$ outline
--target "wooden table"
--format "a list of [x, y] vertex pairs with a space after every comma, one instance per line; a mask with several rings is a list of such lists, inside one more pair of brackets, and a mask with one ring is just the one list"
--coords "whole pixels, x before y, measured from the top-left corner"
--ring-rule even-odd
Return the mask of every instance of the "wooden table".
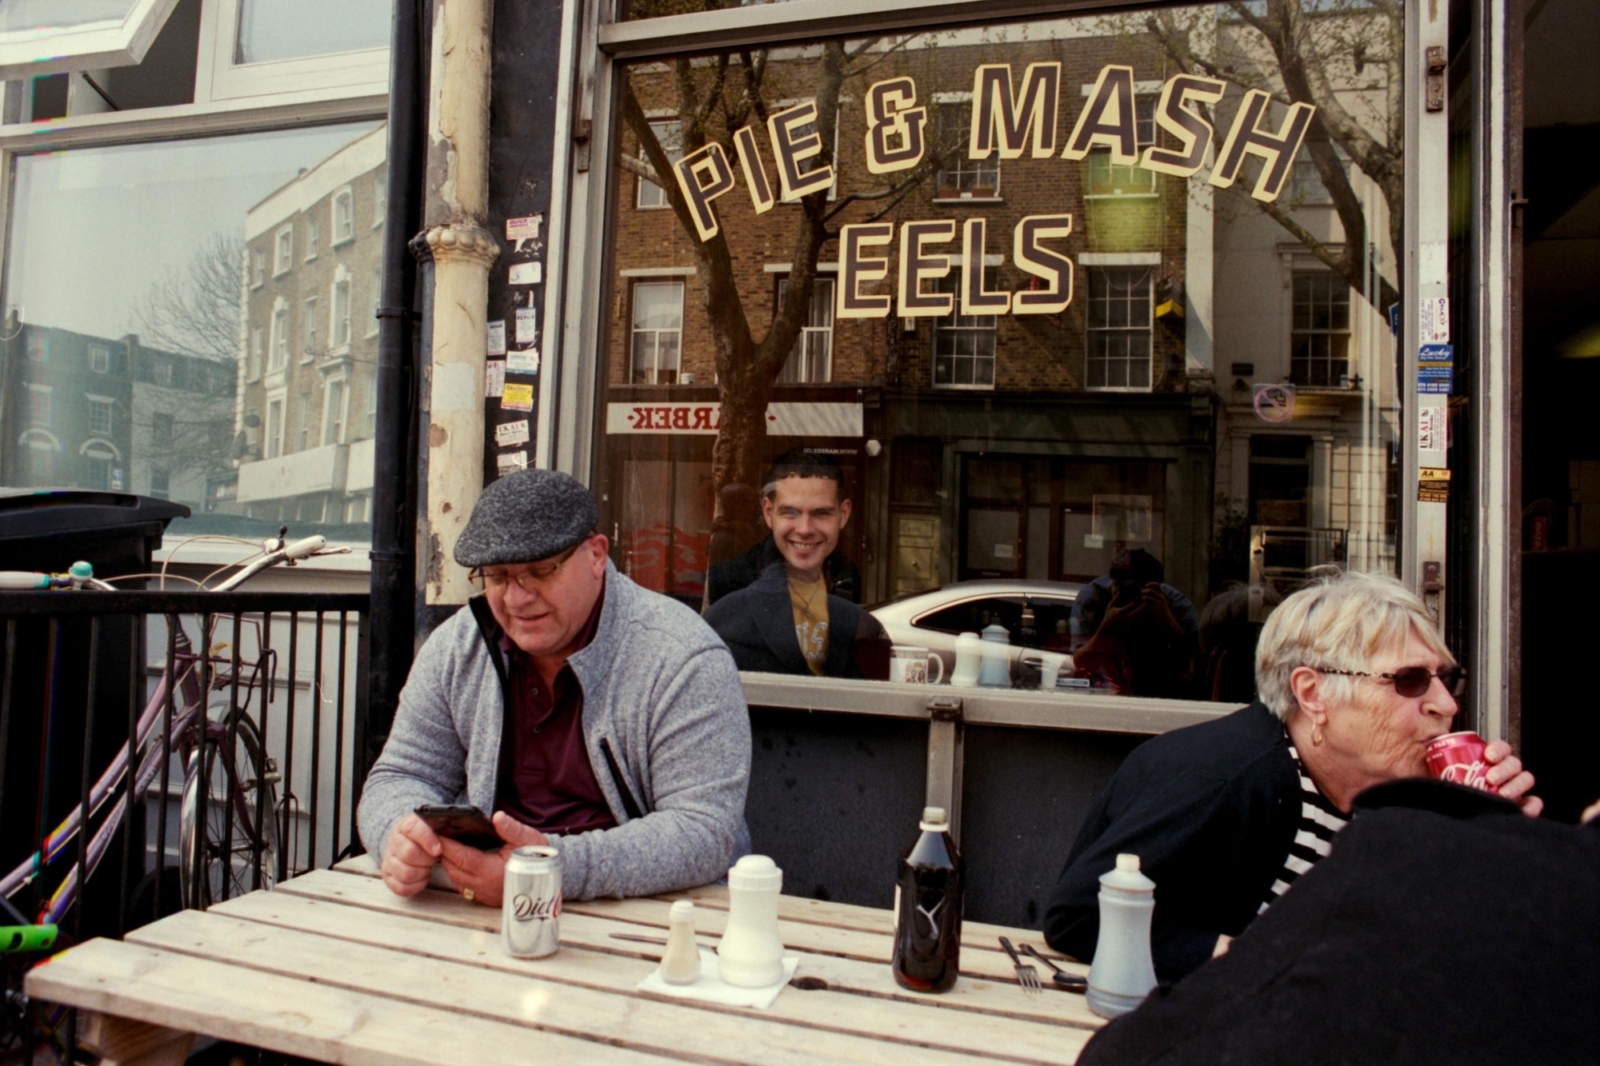
[[949, 994], [921, 995], [900, 989], [890, 973], [892, 915], [888, 911], [789, 897], [781, 899], [781, 936], [800, 961], [796, 976], [768, 1011], [723, 1007], [641, 993], [634, 988], [660, 960], [661, 946], [616, 938], [614, 934], [664, 936], [671, 898], [695, 899], [702, 942], [714, 942], [726, 924], [727, 890], [711, 886], [670, 897], [568, 903], [561, 918], [562, 948], [548, 959], [518, 960], [503, 954], [498, 935], [499, 911], [468, 903], [453, 892], [431, 889], [410, 900], [391, 895], [364, 857], [198, 912], [185, 912], [134, 931], [124, 941], [94, 940], [59, 955], [27, 976], [28, 995], [81, 1008], [80, 1038], [111, 1062], [180, 1062], [195, 1034], [341, 1063], [642, 1063], [681, 1058], [710, 1063], [957, 1063], [975, 1058], [1033, 1064], [1070, 1064], [1101, 1021], [1089, 1012], [1083, 996], [1052, 988], [1046, 973], [1043, 994], [1023, 994], [996, 936], [1043, 945], [1037, 932], [971, 923], [964, 926], [961, 979]]

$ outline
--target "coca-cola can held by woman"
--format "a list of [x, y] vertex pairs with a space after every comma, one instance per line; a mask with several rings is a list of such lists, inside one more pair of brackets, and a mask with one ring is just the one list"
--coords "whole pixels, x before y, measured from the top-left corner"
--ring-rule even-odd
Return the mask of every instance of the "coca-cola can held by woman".
[[516, 848], [506, 862], [503, 898], [502, 938], [506, 954], [520, 958], [536, 958], [552, 955], [559, 949], [559, 918], [562, 902], [560, 854], [554, 847], [536, 845]]
[[1425, 758], [1429, 774], [1438, 779], [1452, 782], [1496, 794], [1498, 788], [1487, 780], [1489, 765], [1484, 758], [1486, 743], [1474, 732], [1457, 732], [1439, 736], [1428, 742], [1425, 748]]

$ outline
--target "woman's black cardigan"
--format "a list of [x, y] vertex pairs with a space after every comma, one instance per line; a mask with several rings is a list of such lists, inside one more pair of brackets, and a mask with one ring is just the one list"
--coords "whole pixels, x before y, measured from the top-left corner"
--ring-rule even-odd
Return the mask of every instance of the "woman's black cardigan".
[[1220, 934], [1236, 936], [1253, 920], [1284, 864], [1301, 815], [1300, 785], [1282, 723], [1259, 702], [1223, 718], [1157, 736], [1130, 753], [1085, 821], [1047, 906], [1042, 930], [1050, 946], [1086, 961], [1092, 960], [1099, 931], [1098, 878], [1113, 867], [1118, 853], [1138, 854], [1143, 871], [1156, 883], [1152, 946], [1158, 977], [1174, 981], [1209, 960]]

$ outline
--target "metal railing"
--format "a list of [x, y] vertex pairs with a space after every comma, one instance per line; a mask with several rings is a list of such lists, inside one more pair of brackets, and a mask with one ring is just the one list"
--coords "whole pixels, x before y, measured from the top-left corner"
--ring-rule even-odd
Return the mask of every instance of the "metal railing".
[[355, 808], [370, 759], [364, 690], [369, 598], [363, 594], [60, 591], [0, 593], [0, 869], [12, 907], [30, 922], [54, 916], [65, 943], [123, 932], [182, 907], [201, 907], [332, 862], [356, 845]]

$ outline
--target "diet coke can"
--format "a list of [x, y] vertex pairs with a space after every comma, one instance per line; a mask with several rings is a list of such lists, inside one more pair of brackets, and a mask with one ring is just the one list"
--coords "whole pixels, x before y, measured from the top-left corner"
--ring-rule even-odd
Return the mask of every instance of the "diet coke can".
[[1456, 732], [1434, 738], [1425, 746], [1425, 755], [1428, 771], [1433, 777], [1496, 794], [1498, 789], [1487, 780], [1489, 765], [1484, 759], [1485, 743], [1475, 732]]
[[506, 862], [503, 901], [502, 940], [507, 955], [520, 958], [537, 958], [551, 955], [559, 949], [559, 918], [562, 903], [560, 854], [555, 848], [547, 846], [526, 846], [515, 848]]

